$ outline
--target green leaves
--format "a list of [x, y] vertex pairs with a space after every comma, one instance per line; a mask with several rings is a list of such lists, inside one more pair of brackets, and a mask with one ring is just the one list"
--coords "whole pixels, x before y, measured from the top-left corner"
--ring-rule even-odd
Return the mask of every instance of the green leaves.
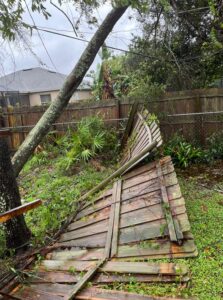
[[205, 155], [203, 151], [199, 148], [194, 147], [193, 145], [187, 142], [186, 141], [183, 137], [178, 135], [179, 134], [175, 134], [171, 140], [164, 146], [164, 154], [166, 155], [170, 155], [172, 158], [175, 164], [176, 165], [180, 167], [185, 168], [190, 164], [197, 161], [203, 157]]
[[81, 161], [86, 162], [93, 157], [102, 150], [105, 144], [105, 131], [102, 119], [96, 116], [97, 117], [91, 117], [83, 118], [79, 124], [76, 132], [71, 132], [60, 140], [58, 144], [60, 145], [61, 149], [65, 149], [64, 153], [65, 157], [60, 159], [59, 165], [61, 169], [67, 170], [74, 164]]

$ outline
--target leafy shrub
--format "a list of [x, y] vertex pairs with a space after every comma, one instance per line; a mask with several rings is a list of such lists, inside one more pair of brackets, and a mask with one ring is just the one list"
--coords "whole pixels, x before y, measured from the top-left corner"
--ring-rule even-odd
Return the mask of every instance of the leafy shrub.
[[173, 161], [177, 166], [185, 168], [190, 164], [194, 162], [198, 161], [202, 159], [204, 155], [204, 153], [200, 148], [196, 148], [196, 147], [189, 143], [181, 136], [177, 134], [175, 134], [171, 140], [164, 146], [164, 153], [165, 155], [169, 155], [172, 157]]
[[221, 131], [219, 132], [214, 134], [208, 138], [207, 139], [207, 160], [210, 160], [208, 161], [215, 159], [222, 159], [223, 157], [223, 131]]
[[62, 157], [58, 163], [59, 168], [68, 170], [73, 164], [80, 162], [86, 162], [90, 159], [94, 157], [99, 153], [106, 152], [107, 156], [117, 145], [117, 138], [115, 134], [110, 131], [106, 130], [104, 126], [103, 120], [97, 116], [87, 117], [82, 119], [77, 128], [75, 132], [70, 131], [64, 137], [57, 141], [57, 143], [63, 152], [65, 157]]

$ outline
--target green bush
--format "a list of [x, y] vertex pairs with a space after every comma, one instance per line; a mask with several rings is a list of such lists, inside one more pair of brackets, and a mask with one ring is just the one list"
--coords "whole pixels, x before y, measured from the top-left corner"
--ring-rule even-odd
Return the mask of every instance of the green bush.
[[61, 150], [64, 155], [58, 163], [59, 168], [67, 170], [76, 163], [81, 162], [86, 162], [100, 153], [102, 156], [106, 154], [107, 156], [116, 150], [118, 145], [117, 138], [115, 132], [110, 131], [105, 128], [104, 124], [102, 119], [97, 116], [87, 117], [82, 119], [77, 128], [76, 132], [70, 131], [62, 138], [57, 141], [57, 143]]
[[223, 157], [223, 131], [219, 131], [221, 132], [215, 133], [208, 138], [207, 139], [207, 157], [208, 161], [215, 159], [222, 159]]
[[165, 155], [169, 155], [172, 157], [174, 164], [180, 167], [186, 168], [191, 163], [199, 161], [204, 157], [205, 153], [200, 148], [196, 148], [196, 147], [189, 143], [181, 136], [177, 134], [175, 134], [171, 140], [164, 146], [164, 153]]

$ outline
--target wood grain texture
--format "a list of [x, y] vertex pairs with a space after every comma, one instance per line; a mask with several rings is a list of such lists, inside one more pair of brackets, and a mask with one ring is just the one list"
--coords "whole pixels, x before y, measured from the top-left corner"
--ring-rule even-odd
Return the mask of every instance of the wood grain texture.
[[30, 202], [15, 208], [1, 214], [0, 215], [0, 223], [2, 223], [6, 222], [11, 219], [31, 210], [38, 207], [38, 206], [42, 205], [42, 201], [39, 199], [32, 202]]

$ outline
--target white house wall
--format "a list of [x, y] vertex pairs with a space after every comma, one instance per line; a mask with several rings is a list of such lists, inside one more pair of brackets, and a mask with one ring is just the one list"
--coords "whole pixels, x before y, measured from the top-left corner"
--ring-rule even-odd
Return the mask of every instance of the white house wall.
[[[41, 100], [40, 95], [50, 94], [51, 95], [51, 99], [53, 102], [56, 98], [59, 92], [60, 91], [50, 91], [52, 92], [34, 93], [29, 94], [30, 104], [30, 106], [40, 106], [41, 104]], [[92, 97], [91, 91], [81, 90], [76, 92], [75, 92], [72, 97], [70, 101], [70, 103], [76, 102], [76, 101], [88, 99]]]

